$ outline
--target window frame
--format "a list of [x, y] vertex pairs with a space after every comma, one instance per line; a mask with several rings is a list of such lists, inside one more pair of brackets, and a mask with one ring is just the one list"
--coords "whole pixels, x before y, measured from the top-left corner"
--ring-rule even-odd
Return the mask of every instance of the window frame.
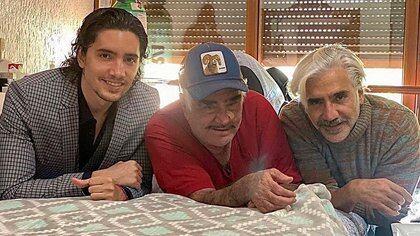
[[[404, 45], [403, 66], [403, 85], [408, 86], [420, 86], [420, 25], [419, 21], [420, 17], [420, 0], [406, 0], [405, 25]], [[416, 96], [404, 94], [403, 97], [403, 104], [410, 108], [411, 110], [415, 111], [418, 107], [416, 109]], [[392, 88], [390, 92], [394, 92]]]

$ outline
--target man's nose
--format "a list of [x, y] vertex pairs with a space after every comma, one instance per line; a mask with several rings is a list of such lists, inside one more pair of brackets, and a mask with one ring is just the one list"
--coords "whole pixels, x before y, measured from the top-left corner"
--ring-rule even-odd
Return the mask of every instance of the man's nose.
[[216, 115], [216, 121], [220, 124], [227, 124], [234, 118], [234, 114], [233, 112], [226, 109], [219, 109], [219, 110]]
[[117, 77], [117, 78], [122, 77], [125, 75], [125, 71], [124, 64], [123, 60], [115, 60], [115, 61], [112, 65], [110, 72], [111, 75]]
[[324, 105], [322, 115], [322, 119], [324, 120], [331, 121], [337, 118], [338, 118], [339, 114], [336, 108], [334, 103], [329, 102], [325, 102]]

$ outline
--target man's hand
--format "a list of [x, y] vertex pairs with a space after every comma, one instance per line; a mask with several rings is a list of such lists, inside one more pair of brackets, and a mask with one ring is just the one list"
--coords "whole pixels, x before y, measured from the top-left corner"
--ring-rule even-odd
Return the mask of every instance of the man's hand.
[[288, 184], [292, 182], [293, 178], [286, 175], [282, 173], [278, 170], [274, 168], [270, 169], [264, 170], [254, 173], [248, 175], [249, 180], [248, 185], [250, 201], [249, 200], [248, 206], [253, 207], [255, 206], [257, 209], [264, 213], [273, 211], [285, 208], [288, 205], [293, 204], [296, 200], [296, 195], [294, 192], [287, 189], [281, 186], [281, 184]]
[[292, 191], [280, 186], [284, 184], [288, 188], [293, 188], [295, 187], [289, 184], [293, 181], [293, 178], [283, 174], [279, 170], [272, 168], [273, 169], [264, 170], [246, 175], [241, 178], [230, 186], [217, 190], [213, 188], [208, 188], [199, 190], [189, 195], [191, 199], [208, 204], [235, 207], [248, 205], [250, 207], [255, 207], [260, 211], [265, 213], [284, 208], [296, 201], [296, 194]]
[[122, 186], [126, 186], [138, 189], [140, 188], [142, 181], [142, 168], [137, 162], [133, 160], [128, 161], [124, 162], [121, 161], [106, 169], [99, 170], [92, 172], [92, 178], [99, 177], [107, 178], [111, 178], [114, 182], [114, 183]]
[[77, 187], [82, 188], [88, 187], [88, 190], [91, 195], [90, 196], [92, 200], [109, 200], [120, 201], [127, 200], [127, 196], [122, 188], [114, 183], [113, 179], [108, 177], [103, 178], [101, 177], [95, 177], [83, 180], [75, 178], [72, 178], [72, 181]]
[[391, 216], [395, 216], [399, 215], [399, 211], [402, 206], [409, 205], [413, 200], [410, 194], [404, 188], [399, 186], [388, 179], [383, 178], [381, 179], [356, 179], [349, 182], [348, 185], [350, 197], [354, 203], [361, 203], [371, 208], [375, 209], [384, 214]]

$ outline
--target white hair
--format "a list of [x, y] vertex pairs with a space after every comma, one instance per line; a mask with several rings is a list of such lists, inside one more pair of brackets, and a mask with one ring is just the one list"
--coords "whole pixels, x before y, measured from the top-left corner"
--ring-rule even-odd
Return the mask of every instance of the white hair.
[[289, 90], [294, 97], [298, 97], [303, 104], [306, 105], [306, 83], [308, 79], [316, 79], [325, 72], [333, 68], [342, 68], [347, 71], [349, 79], [351, 79], [354, 86], [358, 91], [363, 92], [365, 88], [363, 84], [364, 78], [365, 80], [364, 66], [361, 60], [350, 50], [338, 44], [334, 44], [332, 45], [325, 46], [311, 52], [302, 58], [297, 65], [293, 74], [293, 77], [289, 85]]

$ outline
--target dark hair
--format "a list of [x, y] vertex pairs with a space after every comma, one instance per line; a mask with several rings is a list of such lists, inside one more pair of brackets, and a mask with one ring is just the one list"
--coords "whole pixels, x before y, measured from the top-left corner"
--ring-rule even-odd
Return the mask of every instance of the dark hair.
[[[125, 31], [129, 31], [135, 34], [139, 38], [140, 48], [140, 60], [146, 57], [146, 50], [148, 42], [147, 35], [143, 26], [139, 19], [125, 10], [117, 8], [99, 8], [88, 15], [84, 19], [81, 27], [78, 29], [77, 36], [74, 43], [72, 43], [72, 50], [69, 56], [62, 64], [61, 72], [73, 78], [73, 82], [77, 82], [80, 78], [82, 74], [82, 69], [79, 65], [77, 59], [77, 53], [80, 49], [83, 54], [86, 54], [87, 50], [95, 41], [97, 36], [101, 31], [111, 29]], [[141, 76], [140, 67], [137, 76]]]

